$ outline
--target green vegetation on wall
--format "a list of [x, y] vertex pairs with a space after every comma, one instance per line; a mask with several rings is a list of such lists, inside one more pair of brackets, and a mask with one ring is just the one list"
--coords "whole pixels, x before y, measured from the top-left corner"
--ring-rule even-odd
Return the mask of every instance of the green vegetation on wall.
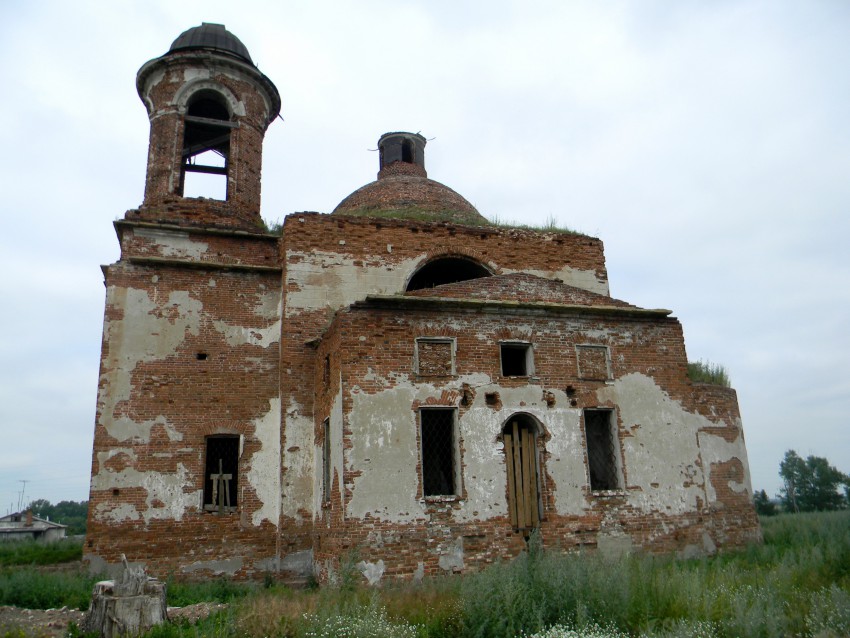
[[687, 366], [688, 376], [694, 382], [711, 384], [726, 387], [731, 387], [730, 379], [724, 366], [706, 361], [699, 360], [695, 362], [688, 362]]

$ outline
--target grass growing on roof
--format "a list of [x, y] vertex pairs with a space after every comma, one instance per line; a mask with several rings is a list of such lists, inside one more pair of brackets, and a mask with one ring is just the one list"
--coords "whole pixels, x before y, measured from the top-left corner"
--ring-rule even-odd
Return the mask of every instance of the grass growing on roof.
[[706, 361], [699, 360], [695, 362], [688, 362], [687, 366], [688, 376], [692, 381], [702, 383], [717, 385], [724, 387], [731, 387], [730, 379], [724, 366]]

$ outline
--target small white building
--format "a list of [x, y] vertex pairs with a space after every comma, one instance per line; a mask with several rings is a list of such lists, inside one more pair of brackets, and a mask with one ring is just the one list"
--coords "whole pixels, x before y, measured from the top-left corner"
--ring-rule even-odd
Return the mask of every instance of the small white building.
[[0, 541], [31, 540], [46, 542], [53, 542], [65, 538], [67, 526], [33, 516], [31, 509], [24, 512], [19, 512], [0, 517]]

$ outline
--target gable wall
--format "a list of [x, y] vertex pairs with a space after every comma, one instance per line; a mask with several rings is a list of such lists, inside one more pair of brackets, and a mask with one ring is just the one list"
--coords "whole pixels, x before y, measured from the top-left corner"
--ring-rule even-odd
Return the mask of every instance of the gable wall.
[[[433, 310], [369, 307], [365, 304], [338, 316], [316, 356], [330, 355], [342, 379], [341, 395], [335, 386], [326, 396], [341, 396], [343, 477], [327, 508], [317, 513], [317, 561], [323, 578], [330, 578], [337, 558], [355, 549], [374, 571], [381, 567], [386, 575], [410, 576], [476, 569], [525, 547], [522, 534], [513, 531], [507, 516], [507, 485], [500, 431], [512, 414], [527, 413], [544, 426], [546, 434], [539, 443], [544, 544], [558, 547], [597, 546], [609, 552], [640, 548], [655, 551], [703, 552], [758, 537], [758, 525], [749, 502], [751, 491], [734, 391], [703, 392], [688, 381], [681, 326], [674, 318], [644, 320], [595, 316], [544, 316], [507, 311], [485, 314], [451, 310], [436, 304]], [[457, 408], [463, 486], [458, 499], [425, 499], [422, 495], [418, 410], [425, 405]], [[588, 484], [582, 408], [607, 407], [615, 410], [624, 489], [613, 493], [592, 494]], [[415, 338], [440, 336], [456, 339], [456, 375], [445, 377], [418, 376], [414, 362]], [[534, 345], [534, 376], [527, 379], [501, 377], [498, 340], [523, 340]], [[576, 344], [609, 345], [611, 379], [582, 379], [576, 356]], [[332, 401], [317, 401], [317, 424], [332, 411]], [[488, 405], [487, 393], [498, 393], [498, 400]]]

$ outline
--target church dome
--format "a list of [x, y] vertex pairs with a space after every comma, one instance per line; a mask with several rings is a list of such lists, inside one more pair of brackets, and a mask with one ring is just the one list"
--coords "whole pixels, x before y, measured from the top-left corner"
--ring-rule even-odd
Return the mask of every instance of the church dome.
[[233, 34], [227, 30], [223, 24], [202, 23], [202, 25], [188, 29], [175, 39], [170, 48], [169, 53], [177, 51], [192, 50], [213, 50], [226, 53], [242, 59], [248, 63], [254, 64], [246, 46]]
[[355, 191], [347, 197], [334, 209], [333, 214], [449, 222], [458, 224], [479, 226], [491, 224], [465, 198], [447, 186], [428, 178], [424, 166], [424, 154], [425, 138], [418, 134], [397, 132], [384, 134], [379, 140], [380, 168], [377, 180]]

